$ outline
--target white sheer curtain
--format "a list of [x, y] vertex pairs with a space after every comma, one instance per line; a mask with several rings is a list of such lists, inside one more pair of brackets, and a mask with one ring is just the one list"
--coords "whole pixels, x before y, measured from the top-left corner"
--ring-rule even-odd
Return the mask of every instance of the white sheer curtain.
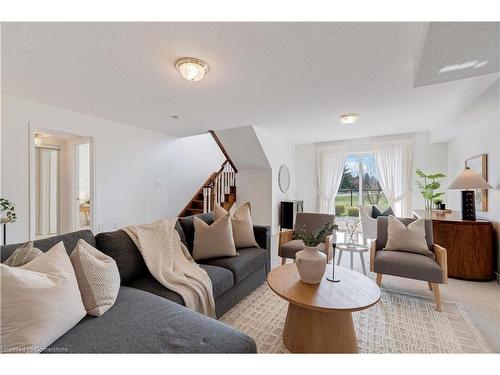
[[381, 142], [372, 144], [372, 150], [377, 168], [378, 172], [379, 182], [384, 193], [396, 216], [403, 217], [409, 217], [410, 213], [412, 187], [411, 184], [413, 172], [414, 144], [413, 140], [399, 140], [397, 141]]
[[342, 179], [343, 172], [346, 153], [346, 147], [341, 146], [318, 149], [317, 158], [318, 192], [318, 209], [320, 213], [334, 213], [334, 201]]

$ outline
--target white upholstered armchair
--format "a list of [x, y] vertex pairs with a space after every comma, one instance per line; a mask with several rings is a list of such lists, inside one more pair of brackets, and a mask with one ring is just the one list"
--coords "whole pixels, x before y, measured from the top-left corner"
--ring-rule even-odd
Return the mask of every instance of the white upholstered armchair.
[[360, 215], [362, 227], [363, 237], [363, 243], [366, 244], [368, 239], [377, 239], [377, 219], [372, 218], [372, 206], [360, 206]]

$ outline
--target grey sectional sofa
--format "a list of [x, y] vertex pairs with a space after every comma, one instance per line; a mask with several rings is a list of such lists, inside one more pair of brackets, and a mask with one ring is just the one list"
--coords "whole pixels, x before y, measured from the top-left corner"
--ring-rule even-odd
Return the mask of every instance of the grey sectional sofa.
[[[67, 353], [256, 353], [255, 343], [251, 338], [234, 328], [184, 307], [182, 298], [176, 293], [167, 289], [155, 280], [149, 272], [139, 251], [126, 233], [121, 230], [93, 235], [91, 231], [85, 230], [36, 241], [34, 246], [45, 252], [62, 240], [68, 252], [72, 251], [79, 239], [83, 239], [96, 248], [115, 259], [120, 273], [122, 285], [115, 305], [100, 318], [87, 316], [74, 327], [51, 345], [45, 352]], [[207, 272], [212, 282], [217, 316], [220, 317], [227, 311], [264, 282], [270, 269], [270, 227], [253, 226], [258, 247], [237, 250], [240, 256], [229, 258], [217, 258], [204, 261], [201, 265]], [[179, 219], [176, 228], [184, 244], [191, 250], [194, 236], [193, 217]], [[5, 261], [20, 244], [1, 246], [1, 262]], [[197, 215], [208, 223], [213, 222], [213, 214]]]

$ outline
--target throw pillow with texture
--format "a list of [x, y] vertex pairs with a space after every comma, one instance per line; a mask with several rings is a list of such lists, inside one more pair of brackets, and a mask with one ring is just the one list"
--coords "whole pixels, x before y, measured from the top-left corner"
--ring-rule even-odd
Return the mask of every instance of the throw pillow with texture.
[[42, 351], [60, 337], [76, 325], [86, 314], [74, 270], [63, 243], [59, 242], [48, 251], [40, 255], [25, 265], [18, 267], [11, 267], [1, 263], [1, 282], [2, 286], [1, 295], [2, 306], [1, 313], [1, 352], [15, 352], [34, 353]]
[[28, 263], [43, 253], [42, 251], [37, 248], [33, 247], [33, 242], [29, 241], [20, 247], [15, 250], [11, 255], [3, 264], [12, 267], [18, 267]]
[[80, 238], [77, 245], [71, 254], [70, 259], [73, 265], [84, 305], [88, 315], [99, 317], [112, 307], [116, 300], [120, 286], [120, 276], [115, 260], [101, 252]]
[[227, 215], [215, 221], [210, 225], [197, 217], [194, 217], [194, 224], [195, 230], [194, 234], [193, 257], [196, 260], [208, 259], [217, 257], [234, 256], [238, 256], [233, 237], [233, 233], [229, 213]]
[[388, 216], [393, 215], [394, 217], [394, 213], [391, 207], [388, 208], [382, 212], [375, 206], [372, 206], [372, 218], [376, 219], [377, 218], [380, 216]]
[[407, 226], [391, 214], [388, 218], [388, 232], [387, 243], [383, 250], [397, 251], [410, 252], [428, 256], [434, 258], [434, 254], [428, 247], [425, 235], [425, 219], [420, 219], [416, 220]]
[[[251, 204], [248, 202], [243, 205], [231, 215], [231, 222], [235, 246], [237, 249], [241, 248], [258, 247], [253, 230], [253, 225], [251, 217]], [[216, 220], [223, 217], [229, 213], [224, 208], [217, 204], [216, 203], [214, 211]]]

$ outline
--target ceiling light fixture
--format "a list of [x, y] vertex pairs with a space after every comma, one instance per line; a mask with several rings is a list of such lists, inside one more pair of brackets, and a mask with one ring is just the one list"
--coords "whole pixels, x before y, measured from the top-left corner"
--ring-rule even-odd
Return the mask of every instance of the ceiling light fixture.
[[176, 68], [184, 79], [191, 81], [198, 81], [202, 79], [208, 71], [208, 65], [204, 62], [196, 58], [186, 57], [178, 59], [175, 63]]
[[340, 119], [343, 124], [352, 124], [356, 122], [359, 116], [359, 114], [355, 113], [347, 113], [340, 116]]

